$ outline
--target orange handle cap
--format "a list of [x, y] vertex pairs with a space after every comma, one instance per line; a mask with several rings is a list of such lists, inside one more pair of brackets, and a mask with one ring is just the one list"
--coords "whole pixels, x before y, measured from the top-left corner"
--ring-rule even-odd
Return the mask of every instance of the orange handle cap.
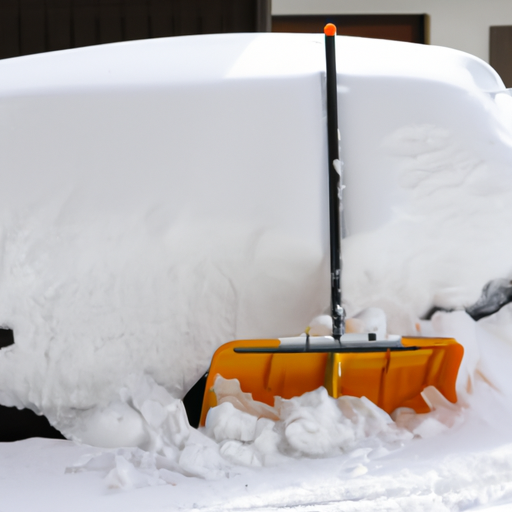
[[335, 24], [329, 23], [324, 27], [324, 32], [326, 36], [335, 36], [337, 31]]

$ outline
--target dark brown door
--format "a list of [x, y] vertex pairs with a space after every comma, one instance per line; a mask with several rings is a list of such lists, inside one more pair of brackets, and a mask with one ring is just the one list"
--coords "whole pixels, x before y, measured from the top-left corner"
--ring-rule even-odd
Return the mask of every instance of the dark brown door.
[[507, 87], [512, 87], [512, 26], [492, 26], [490, 29], [490, 64], [499, 74]]
[[330, 22], [337, 26], [339, 35], [344, 35], [395, 40], [419, 43], [427, 43], [427, 31], [428, 15], [422, 14], [418, 15], [326, 15], [304, 16], [272, 16], [272, 32], [292, 32], [323, 33], [323, 27]]

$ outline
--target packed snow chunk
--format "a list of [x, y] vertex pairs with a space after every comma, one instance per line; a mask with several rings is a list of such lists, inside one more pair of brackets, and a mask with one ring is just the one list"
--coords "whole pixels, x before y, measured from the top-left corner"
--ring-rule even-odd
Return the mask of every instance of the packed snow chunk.
[[62, 433], [72, 440], [94, 446], [110, 448], [128, 446], [139, 446], [148, 447], [150, 437], [141, 414], [125, 402], [114, 400], [105, 407], [95, 407], [92, 411], [88, 411], [77, 416], [80, 421], [72, 424], [67, 428], [63, 428]]
[[228, 440], [223, 442], [220, 449], [220, 454], [229, 461], [237, 465], [258, 467], [262, 465], [261, 459], [254, 444], [249, 444], [241, 441], [233, 440]]
[[175, 447], [182, 449], [192, 433], [192, 429], [189, 424], [185, 409], [182, 401], [171, 396], [164, 387], [157, 384], [152, 378], [145, 376], [145, 378], [136, 380], [137, 384], [121, 389], [125, 400], [139, 410], [152, 436], [151, 450], [158, 451], [162, 445]]
[[[222, 433], [222, 426], [223, 420], [217, 422], [216, 427], [217, 432], [213, 432], [218, 436], [220, 443], [220, 454], [227, 460], [232, 463], [237, 465], [258, 467], [261, 466], [274, 466], [284, 462], [288, 459], [279, 452], [279, 445], [281, 438], [275, 427], [277, 423], [267, 418], [258, 418], [253, 417], [256, 421], [253, 440], [242, 440], [243, 434], [237, 439], [233, 435], [233, 428], [228, 428], [226, 433]], [[215, 424], [216, 416], [212, 415], [210, 420]], [[229, 419], [233, 420], [233, 415], [228, 415]], [[207, 423], [207, 433], [210, 429]], [[240, 429], [240, 426], [234, 428]]]
[[410, 439], [409, 434], [396, 428], [390, 415], [369, 400], [364, 396], [360, 398], [349, 396], [342, 396], [337, 399], [337, 404], [344, 415], [352, 421], [356, 435], [360, 439], [366, 437], [378, 437], [388, 442], [403, 441]]
[[254, 441], [257, 417], [237, 409], [229, 402], [225, 402], [209, 410], [206, 425], [206, 433], [219, 442], [226, 439], [237, 439], [241, 441]]
[[296, 456], [322, 457], [349, 451], [360, 441], [369, 437], [376, 437], [386, 442], [404, 441], [412, 438], [408, 432], [399, 430], [387, 413], [380, 409], [364, 397], [360, 398], [345, 396], [341, 397], [336, 400], [329, 396], [325, 388], [320, 388], [312, 392], [306, 393], [300, 397], [278, 401], [283, 428], [283, 452]]
[[444, 423], [433, 417], [428, 417], [419, 423], [412, 431], [416, 435], [420, 437], [425, 438], [433, 437], [449, 429]]
[[463, 420], [463, 410], [459, 407], [454, 407], [451, 403], [446, 401], [442, 396], [435, 388], [431, 387], [430, 394], [437, 394], [443, 399], [443, 403], [439, 406], [433, 407], [431, 413], [420, 414], [416, 414], [414, 410], [407, 408], [398, 408], [392, 414], [392, 416], [398, 426], [406, 429], [416, 436], [423, 438], [428, 438], [436, 436], [454, 426], [460, 424]]
[[179, 465], [183, 470], [186, 475], [199, 477], [208, 480], [214, 480], [226, 477], [229, 466], [220, 455], [218, 446], [208, 443], [202, 434], [200, 439], [193, 443], [187, 443], [179, 457]]
[[240, 383], [237, 379], [226, 379], [219, 375], [215, 379], [213, 390], [216, 396], [217, 404], [220, 405], [229, 402], [239, 411], [246, 412], [259, 418], [268, 418], [276, 421], [279, 417], [276, 409], [264, 403], [253, 400], [251, 393], [245, 393], [241, 390]]
[[87, 471], [95, 471], [107, 473], [110, 471], [115, 464], [116, 453], [113, 451], [104, 451], [100, 449], [93, 453], [87, 453], [83, 455], [78, 459], [77, 459], [73, 465], [66, 468], [65, 473], [77, 473]]
[[128, 377], [126, 384], [118, 391], [117, 397], [104, 407], [96, 407], [91, 410], [75, 413], [80, 421], [68, 425], [63, 428], [63, 433], [70, 438], [82, 443], [109, 448], [130, 446], [158, 452], [165, 446], [172, 446], [182, 449], [191, 434], [192, 429], [189, 424], [182, 401], [172, 396], [150, 376], [137, 376], [133, 375]]
[[[96, 453], [75, 464], [71, 470], [93, 470], [97, 467], [111, 466], [107, 480], [111, 486], [126, 489], [149, 485], [159, 485], [175, 481], [178, 475], [193, 476], [206, 479], [218, 479], [224, 476], [229, 466], [219, 453], [219, 446], [211, 439], [189, 425], [182, 401], [173, 397], [149, 376], [138, 378], [132, 377], [119, 393], [119, 399], [100, 411], [91, 416], [95, 421], [85, 419], [79, 424], [83, 427], [70, 430], [67, 434], [77, 440], [88, 443], [92, 440], [100, 447], [126, 446], [117, 450]], [[123, 436], [123, 430], [97, 420], [103, 416], [109, 418], [118, 407], [120, 402], [128, 412], [127, 416], [134, 418], [134, 432], [145, 432], [145, 437]], [[106, 460], [106, 454], [115, 456]], [[116, 431], [120, 434], [119, 439], [115, 437]]]
[[[170, 484], [175, 485], [185, 477], [197, 477], [209, 480], [219, 479], [225, 476], [226, 463], [220, 458], [218, 451], [212, 450], [210, 446], [193, 444], [185, 446], [178, 461], [153, 453], [136, 448], [121, 449], [108, 453], [115, 460], [110, 465], [110, 470], [104, 479], [109, 487], [127, 490], [135, 488]], [[84, 465], [83, 469], [90, 470], [92, 461]], [[101, 461], [106, 454], [97, 456]], [[72, 469], [77, 470], [77, 465]]]
[[154, 463], [154, 456], [147, 452], [138, 451], [130, 453], [128, 457], [124, 454], [115, 455], [115, 467], [107, 475], [106, 480], [109, 487], [116, 488], [120, 488], [124, 490], [129, 490], [135, 488], [166, 484], [167, 482], [160, 477], [159, 472]]
[[427, 404], [430, 408], [431, 412], [423, 414], [416, 414], [414, 410], [409, 408], [403, 407], [396, 409], [391, 415], [398, 427], [405, 428], [417, 436], [424, 438], [433, 437], [451, 428], [463, 423], [465, 410], [461, 403], [454, 404], [449, 401], [433, 386], [428, 386], [421, 394]]
[[280, 451], [279, 447], [281, 442], [281, 436], [280, 429], [276, 428], [276, 424], [274, 421], [264, 418], [260, 418], [257, 423], [256, 428], [256, 434], [254, 442], [254, 446], [259, 458], [265, 466], [274, 466], [284, 462], [287, 458]]
[[336, 401], [329, 397], [324, 387], [289, 400], [278, 400], [278, 405], [282, 422], [284, 451], [294, 456], [325, 456], [353, 446], [356, 440], [356, 435], [351, 420], [345, 417], [337, 406]]

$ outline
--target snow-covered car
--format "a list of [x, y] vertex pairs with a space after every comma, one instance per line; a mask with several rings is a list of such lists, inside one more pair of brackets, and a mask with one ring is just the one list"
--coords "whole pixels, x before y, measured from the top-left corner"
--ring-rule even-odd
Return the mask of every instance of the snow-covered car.
[[[181, 398], [208, 366], [213, 350], [229, 339], [296, 335], [327, 308], [329, 299], [324, 86], [324, 49], [321, 35], [233, 34], [129, 42], [10, 59], [0, 62], [0, 219], [1, 223], [0, 324], [14, 331], [15, 344], [0, 351], [0, 403], [43, 411], [59, 429], [75, 437], [94, 412], [105, 408], [131, 375], [148, 375], [175, 396]], [[511, 121], [512, 100], [495, 71], [475, 57], [451, 49], [340, 36], [338, 46], [339, 112], [344, 183], [344, 297], [349, 316], [371, 306], [385, 311], [389, 333], [415, 334], [419, 319], [433, 307], [463, 308], [475, 303], [489, 280], [509, 277], [512, 257], [507, 231], [512, 222]]]

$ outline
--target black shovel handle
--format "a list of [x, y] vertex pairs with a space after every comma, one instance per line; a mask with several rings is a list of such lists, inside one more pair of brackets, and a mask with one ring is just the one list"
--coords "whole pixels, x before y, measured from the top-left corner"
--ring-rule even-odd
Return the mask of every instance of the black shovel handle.
[[340, 228], [341, 206], [341, 162], [339, 156], [339, 139], [337, 97], [337, 82], [335, 48], [336, 25], [328, 24], [324, 28], [325, 37], [326, 65], [327, 126], [328, 144], [329, 199], [330, 250], [331, 282], [331, 313], [333, 324], [333, 336], [338, 342], [345, 331], [345, 314], [342, 304], [341, 281], [341, 241]]

